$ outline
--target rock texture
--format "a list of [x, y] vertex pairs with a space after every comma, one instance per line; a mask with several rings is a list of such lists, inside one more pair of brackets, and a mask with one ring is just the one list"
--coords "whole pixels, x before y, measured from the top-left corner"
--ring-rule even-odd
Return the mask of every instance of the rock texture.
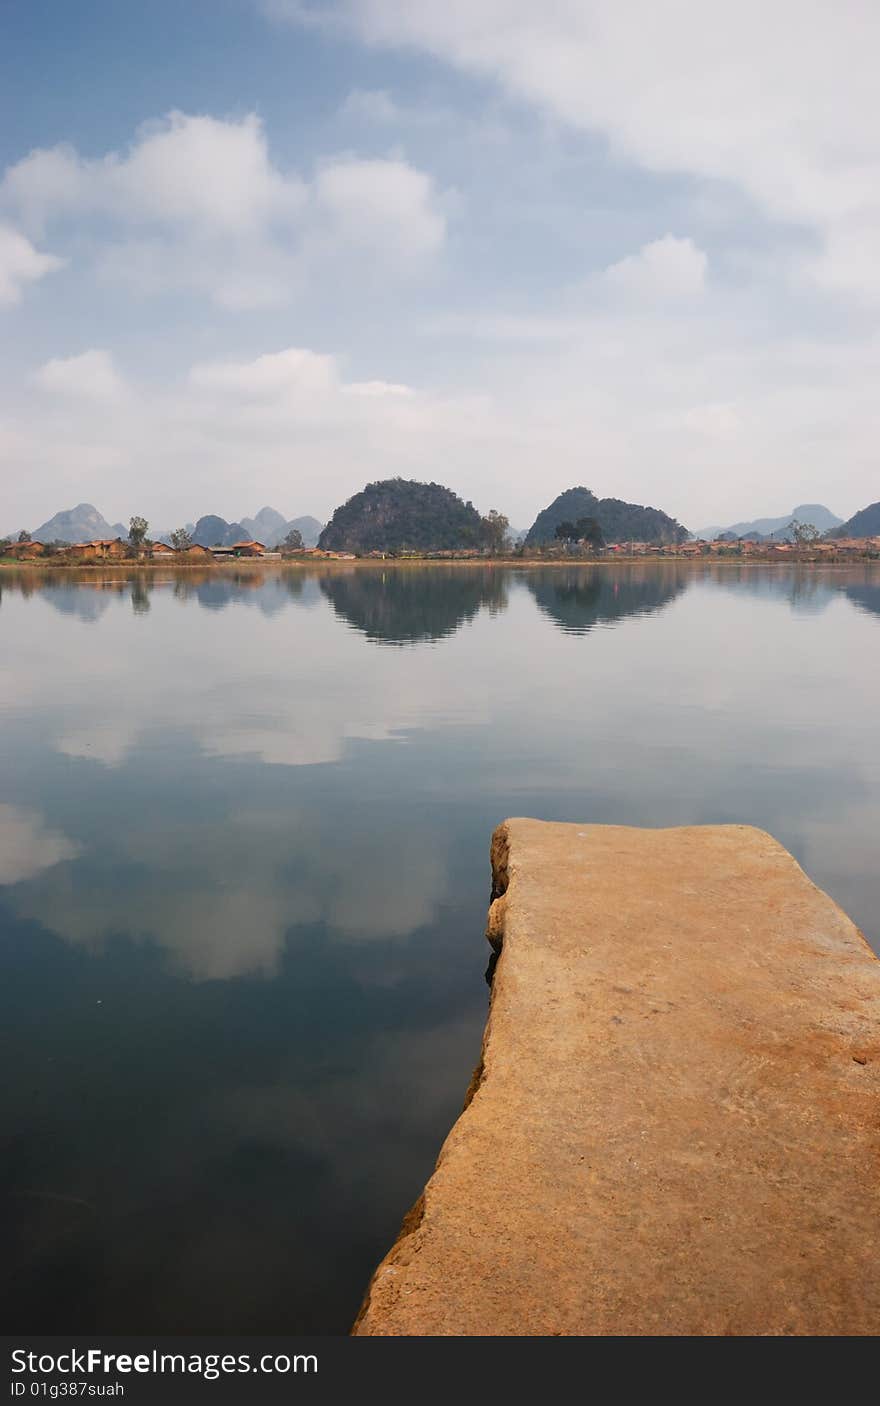
[[363, 1335], [858, 1335], [880, 1332], [880, 965], [853, 924], [769, 835], [736, 825], [659, 831], [517, 820], [506, 821], [493, 838], [495, 898], [490, 911], [489, 939], [499, 950], [482, 1058], [461, 1116], [444, 1144], [435, 1172], [371, 1283], [354, 1332]]

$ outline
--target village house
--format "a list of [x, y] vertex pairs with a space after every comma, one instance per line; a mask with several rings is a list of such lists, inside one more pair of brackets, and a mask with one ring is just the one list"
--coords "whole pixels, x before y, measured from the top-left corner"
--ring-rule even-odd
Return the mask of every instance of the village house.
[[243, 540], [227, 546], [214, 546], [211, 550], [213, 557], [218, 560], [224, 560], [243, 557], [262, 557], [267, 551], [265, 545], [257, 541], [249, 540]]
[[5, 555], [18, 559], [32, 559], [43, 555], [46, 549], [43, 543], [34, 541], [12, 543], [4, 552]]
[[206, 562], [213, 561], [213, 553], [211, 549], [200, 544], [192, 543], [190, 546], [171, 553], [175, 561], [187, 560], [185, 561]]
[[120, 538], [114, 539], [97, 539], [84, 543], [72, 544], [68, 550], [75, 559], [84, 561], [122, 559], [126, 557], [129, 549], [127, 544]]
[[742, 546], [737, 539], [716, 539], [708, 544], [708, 552], [713, 555], [737, 555], [741, 554]]
[[692, 542], [683, 544], [667, 543], [653, 549], [658, 554], [664, 557], [677, 557], [681, 555], [690, 556], [700, 556], [707, 550], [707, 544], [700, 542]]
[[[639, 541], [628, 541], [610, 543], [599, 549], [601, 556], [622, 556], [629, 557], [636, 556], [661, 555], [666, 549], [657, 544]], [[589, 546], [585, 539], [578, 545]]]
[[267, 551], [266, 546], [260, 542], [253, 540], [244, 540], [233, 544], [231, 550], [234, 556], [239, 557], [262, 557]]
[[847, 556], [860, 556], [875, 552], [880, 551], [880, 538], [843, 538], [834, 540], [833, 545], [836, 554]]

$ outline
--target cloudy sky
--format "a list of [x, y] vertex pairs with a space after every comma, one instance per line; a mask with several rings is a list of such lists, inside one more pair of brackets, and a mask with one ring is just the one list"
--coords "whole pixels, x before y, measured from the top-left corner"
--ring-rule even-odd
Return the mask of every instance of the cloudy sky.
[[7, 0], [0, 23], [0, 452], [2, 529], [35, 525], [60, 508], [91, 500], [112, 521], [140, 512], [163, 529], [211, 511], [233, 519], [269, 503], [286, 514], [324, 517], [368, 479], [393, 475], [436, 479], [524, 527], [556, 493], [573, 484], [662, 507], [692, 527], [787, 511], [799, 501], [822, 501], [843, 517], [880, 497], [877, 315], [880, 310], [880, 8], [870, 0], [462, 0], [165, 0], [135, 6], [107, 0]]

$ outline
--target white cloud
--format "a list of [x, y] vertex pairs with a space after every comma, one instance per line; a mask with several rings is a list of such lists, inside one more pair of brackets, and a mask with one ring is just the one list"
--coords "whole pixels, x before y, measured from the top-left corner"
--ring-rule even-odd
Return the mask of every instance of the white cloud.
[[8, 224], [0, 222], [0, 306], [18, 303], [21, 299], [24, 287], [61, 268], [65, 261], [57, 256], [38, 251], [28, 238]]
[[55, 394], [88, 400], [107, 400], [116, 398], [123, 391], [124, 385], [110, 353], [101, 349], [93, 349], [67, 358], [53, 358], [40, 367], [34, 375], [34, 382], [43, 390]]
[[334, 358], [302, 348], [289, 348], [280, 352], [264, 354], [248, 362], [215, 362], [194, 364], [189, 373], [190, 384], [197, 389], [223, 392], [246, 398], [274, 398], [325, 397], [338, 388], [338, 373]]
[[249, 406], [267, 422], [275, 415], [283, 416], [292, 428], [299, 422], [322, 422], [335, 433], [347, 423], [356, 423], [362, 428], [377, 416], [376, 424], [387, 424], [387, 414], [399, 411], [398, 424], [426, 428], [434, 415], [442, 414], [444, 401], [405, 384], [383, 380], [347, 381], [343, 378], [338, 357], [295, 346], [242, 362], [206, 362], [193, 364], [187, 377], [190, 388], [211, 398], [212, 413], [228, 419], [236, 414], [236, 407], [250, 415]]
[[[111, 521], [143, 511], [157, 527], [169, 527], [214, 510], [232, 520], [247, 509], [252, 494], [294, 516], [307, 511], [323, 517], [367, 480], [392, 476], [441, 477], [465, 496], [481, 497], [481, 485], [470, 478], [472, 464], [486, 477], [485, 443], [494, 434], [487, 399], [472, 393], [445, 395], [383, 377], [350, 378], [339, 357], [308, 348], [290, 346], [248, 359], [199, 361], [163, 385], [129, 379], [116, 396], [97, 396], [103, 364], [91, 353], [67, 361], [59, 357], [28, 377], [25, 387], [0, 387], [0, 454], [20, 466], [16, 506], [7, 503], [7, 529], [36, 524], [65, 503], [94, 501]], [[500, 489], [497, 483], [485, 496], [494, 501]], [[500, 463], [487, 469], [493, 478], [503, 470]]]
[[[880, 354], [869, 301], [838, 296], [878, 288], [875, 91], [858, 25], [818, 6], [742, 7], [552, 0], [541, 6], [502, 0], [436, 5], [328, 0], [318, 15], [375, 44], [418, 46], [479, 80], [415, 85], [401, 63], [394, 95], [377, 85], [375, 60], [348, 51], [358, 87], [325, 117], [331, 141], [321, 138], [317, 109], [294, 159], [253, 115], [233, 120], [175, 114], [137, 132], [129, 148], [88, 159], [69, 146], [33, 153], [6, 172], [0, 206], [25, 233], [115, 284], [112, 298], [88, 281], [58, 315], [80, 321], [91, 298], [103, 299], [101, 340], [137, 369], [141, 385], [100, 397], [101, 368], [67, 365], [5, 377], [0, 390], [0, 454], [11, 464], [7, 527], [32, 526], [64, 503], [92, 498], [112, 520], [142, 509], [163, 526], [212, 510], [231, 517], [258, 501], [323, 516], [371, 477], [436, 478], [524, 526], [558, 490], [584, 480], [600, 492], [657, 503], [689, 523], [747, 517], [815, 498], [845, 515], [875, 498]], [[166, 296], [160, 332], [119, 290], [195, 293], [226, 309], [267, 309], [263, 316], [223, 319]], [[35, 318], [35, 360], [82, 345], [63, 324], [51, 344]], [[503, 117], [503, 151], [484, 141], [485, 114]], [[457, 181], [466, 193], [453, 241], [447, 238]], [[45, 379], [77, 380], [76, 393], [45, 395]], [[424, 268], [439, 276], [403, 287], [397, 276]], [[369, 161], [338, 147], [359, 139], [363, 123]], [[293, 320], [272, 312], [303, 293]], [[391, 142], [409, 141], [408, 161]]]
[[600, 277], [606, 289], [636, 298], [673, 298], [697, 295], [704, 290], [708, 256], [689, 238], [678, 238], [668, 233], [662, 238], [645, 245], [636, 254], [628, 256], [608, 267]]
[[308, 511], [322, 518], [369, 480], [399, 475], [445, 482], [483, 511], [499, 506], [520, 527], [560, 490], [585, 480], [596, 492], [659, 505], [689, 525], [754, 516], [761, 504], [783, 513], [794, 501], [825, 501], [843, 517], [877, 497], [875, 445], [880, 428], [876, 389], [880, 342], [832, 343], [778, 334], [768, 340], [764, 322], [742, 328], [718, 291], [676, 304], [676, 317], [658, 316], [652, 305], [579, 302], [558, 341], [474, 343], [480, 363], [479, 391], [441, 392], [382, 377], [348, 377], [343, 359], [315, 349], [290, 347], [248, 359], [201, 361], [166, 385], [129, 383], [123, 397], [99, 399], [10, 386], [0, 396], [0, 454], [20, 467], [16, 506], [7, 505], [7, 529], [34, 525], [58, 508], [83, 499], [94, 502], [112, 522], [140, 510], [159, 527], [175, 525], [217, 511], [231, 521], [263, 500], [291, 516]]
[[742, 0], [735, 6], [684, 0], [661, 6], [650, 0], [551, 0], [537, 9], [531, 0], [448, 0], [442, 5], [413, 4], [408, 0], [342, 0], [320, 8], [274, 0], [273, 12], [301, 22], [345, 24], [370, 44], [421, 48], [470, 72], [496, 80], [511, 95], [576, 128], [605, 135], [614, 153], [649, 170], [735, 185], [770, 219], [805, 227], [817, 236], [819, 251], [801, 270], [826, 285], [880, 293], [880, 264], [871, 254], [880, 233], [880, 91], [876, 79], [876, 54], [880, 45], [880, 8], [857, 0], [833, 7], [818, 0]]
[[168, 292], [194, 292], [222, 308], [239, 311], [269, 308], [288, 302], [302, 291], [307, 272], [297, 251], [268, 240], [210, 240], [169, 234], [152, 238], [129, 237], [101, 248], [96, 269], [101, 280], [145, 298]]
[[448, 434], [461, 416], [479, 414], [479, 402], [462, 397], [451, 401], [404, 384], [378, 379], [366, 381], [346, 381], [338, 358], [304, 348], [289, 348], [244, 362], [207, 362], [194, 365], [186, 378], [193, 393], [185, 403], [178, 401], [175, 416], [182, 417], [209, 444], [222, 437], [225, 444], [246, 445], [252, 461], [255, 454], [287, 459], [298, 444], [306, 446], [313, 466], [324, 465], [322, 498], [328, 493], [345, 497], [363, 484], [329, 488], [329, 482], [339, 483], [339, 469], [346, 463], [373, 477], [386, 477], [426, 455], [425, 438]]
[[343, 388], [346, 393], [350, 395], [373, 398], [384, 397], [412, 397], [415, 393], [412, 387], [401, 384], [375, 380], [366, 382], [351, 383]]
[[35, 151], [7, 170], [2, 185], [2, 200], [14, 206], [28, 223], [42, 228], [56, 216], [72, 214], [110, 216], [130, 224], [195, 225], [214, 235], [219, 231], [240, 233], [262, 228], [267, 222], [295, 217], [307, 201], [305, 186], [296, 175], [283, 175], [271, 162], [262, 123], [253, 113], [236, 122], [174, 112], [162, 120], [143, 125], [126, 155], [114, 152], [96, 159], [84, 159], [69, 144]]
[[435, 199], [432, 182], [426, 174], [399, 160], [358, 160], [351, 158], [325, 165], [317, 174], [314, 190], [316, 208], [327, 224], [330, 237], [349, 247], [368, 247], [392, 260], [419, 263], [439, 250], [445, 238], [446, 220]]
[[[445, 239], [446, 215], [430, 177], [401, 158], [364, 161], [350, 155], [322, 163], [312, 181], [278, 167], [271, 157], [263, 124], [254, 113], [235, 121], [176, 112], [140, 128], [129, 150], [87, 160], [68, 144], [34, 151], [7, 170], [0, 186], [0, 209], [11, 210], [31, 230], [91, 228], [97, 266], [104, 275], [150, 294], [166, 289], [193, 288], [225, 307], [240, 308], [268, 306], [290, 300], [312, 269], [342, 251], [391, 270], [410, 271], [438, 252]], [[20, 268], [17, 278], [36, 277], [58, 265], [19, 237], [7, 256]], [[3, 245], [0, 241], [0, 298], [3, 294]]]

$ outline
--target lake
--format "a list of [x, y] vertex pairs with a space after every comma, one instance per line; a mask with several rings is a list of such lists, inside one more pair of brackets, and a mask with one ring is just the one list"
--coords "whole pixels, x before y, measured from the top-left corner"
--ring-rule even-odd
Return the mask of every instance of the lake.
[[0, 689], [0, 911], [3, 1078], [0, 1112], [5, 1330], [50, 1333], [345, 1333], [371, 1273], [423, 1186], [477, 1063], [487, 1004], [485, 924], [491, 830], [508, 815], [648, 826], [741, 821], [768, 828], [877, 944], [880, 940], [880, 748], [880, 570], [668, 564], [588, 568], [354, 567], [134, 574], [5, 572], [0, 576], [3, 667]]

